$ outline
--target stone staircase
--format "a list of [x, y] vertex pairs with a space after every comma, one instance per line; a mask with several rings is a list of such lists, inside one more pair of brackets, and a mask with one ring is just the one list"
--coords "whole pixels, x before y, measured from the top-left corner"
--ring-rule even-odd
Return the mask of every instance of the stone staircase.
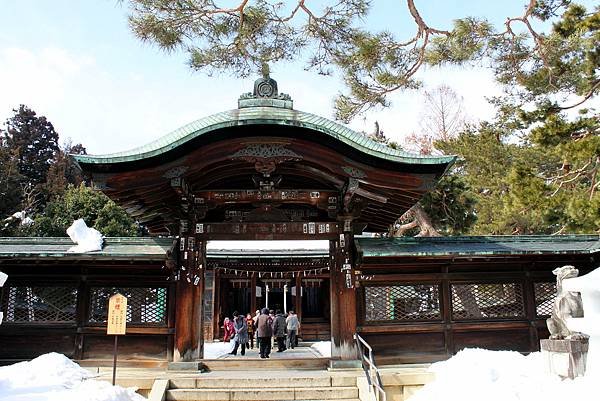
[[262, 371], [243, 375], [238, 372], [220, 372], [212, 377], [210, 373], [201, 376], [184, 378], [171, 378], [165, 393], [165, 399], [169, 401], [256, 401], [319, 400], [352, 401], [359, 401], [359, 391], [355, 375], [330, 375], [325, 372], [317, 374], [311, 374], [307, 372]]

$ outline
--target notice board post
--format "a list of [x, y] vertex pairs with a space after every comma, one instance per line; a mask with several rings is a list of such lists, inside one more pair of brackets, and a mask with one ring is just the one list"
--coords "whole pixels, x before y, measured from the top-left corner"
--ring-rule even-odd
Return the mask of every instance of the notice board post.
[[126, 331], [127, 309], [127, 298], [121, 294], [118, 293], [110, 297], [109, 301], [108, 312], [107, 335], [114, 335], [114, 348], [113, 371], [112, 384], [115, 386], [117, 357], [117, 341], [119, 335], [125, 335]]

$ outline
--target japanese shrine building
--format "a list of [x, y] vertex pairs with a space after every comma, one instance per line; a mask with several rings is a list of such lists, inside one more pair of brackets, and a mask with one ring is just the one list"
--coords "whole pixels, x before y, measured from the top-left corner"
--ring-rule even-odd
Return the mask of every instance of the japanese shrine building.
[[[544, 324], [554, 292], [552, 269], [570, 263], [586, 272], [596, 265], [600, 249], [599, 236], [529, 237], [375, 238], [360, 236], [367, 232], [382, 232], [432, 188], [454, 161], [454, 156], [417, 156], [382, 145], [333, 121], [294, 109], [290, 96], [278, 92], [276, 81], [265, 77], [255, 82], [254, 92], [241, 96], [237, 108], [195, 121], [154, 142], [130, 151], [101, 156], [77, 155], [75, 159], [94, 187], [109, 196], [149, 230], [153, 237], [107, 239], [103, 250], [86, 254], [68, 253], [69, 239], [0, 239], [0, 269], [10, 275], [2, 294], [3, 323], [0, 327], [0, 342], [9, 345], [0, 352], [0, 360], [27, 359], [43, 352], [59, 351], [79, 360], [103, 360], [109, 358], [112, 341], [105, 336], [106, 298], [118, 289], [129, 298], [130, 322], [121, 347], [124, 357], [134, 361], [191, 361], [203, 358], [203, 342], [218, 337], [222, 319], [235, 309], [247, 313], [264, 306], [267, 293], [273, 305], [297, 310], [302, 320], [301, 336], [306, 339], [332, 339], [332, 358], [356, 359], [354, 333], [364, 336], [382, 361], [423, 362], [445, 358], [467, 345], [528, 352], [538, 348], [538, 339], [548, 335]], [[276, 251], [207, 249], [208, 242], [218, 240], [325, 240], [326, 247]], [[31, 343], [30, 338], [43, 335], [44, 342]]]

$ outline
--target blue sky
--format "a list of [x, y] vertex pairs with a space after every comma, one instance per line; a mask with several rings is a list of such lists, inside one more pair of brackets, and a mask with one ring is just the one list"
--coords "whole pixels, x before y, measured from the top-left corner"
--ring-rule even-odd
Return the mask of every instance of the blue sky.
[[[186, 55], [181, 53], [166, 54], [149, 44], [140, 43], [128, 30], [126, 5], [113, 0], [0, 0], [0, 120], [4, 121], [20, 103], [27, 104], [52, 122], [63, 140], [69, 138], [75, 143], [83, 143], [91, 154], [116, 152], [140, 146], [198, 118], [235, 107], [238, 95], [251, 89], [254, 78], [239, 79], [226, 75], [208, 77], [201, 73], [194, 73], [186, 66]], [[328, 117], [332, 117], [332, 98], [343, 89], [338, 78], [323, 77], [303, 71], [301, 63], [272, 66], [272, 77], [278, 80], [280, 91], [291, 94], [296, 108]], [[494, 114], [483, 97], [500, 93], [489, 72], [481, 68], [434, 68], [420, 72], [427, 89], [443, 83], [447, 84], [464, 97], [467, 110], [473, 119], [485, 119]], [[496, 1], [434, 1], [416, 0], [424, 18], [432, 27], [449, 28], [452, 19], [467, 15], [484, 15], [496, 23], [502, 23], [507, 15], [519, 15], [525, 2], [516, 0]], [[389, 137], [400, 142], [403, 136], [417, 130], [422, 93], [415, 91], [393, 95], [391, 108], [369, 112], [366, 116], [355, 119], [349, 126], [370, 131], [374, 121], [378, 120]], [[373, 11], [366, 22], [373, 27], [386, 28], [404, 37], [410, 37], [415, 28], [403, 2], [392, 0], [375, 0]]]

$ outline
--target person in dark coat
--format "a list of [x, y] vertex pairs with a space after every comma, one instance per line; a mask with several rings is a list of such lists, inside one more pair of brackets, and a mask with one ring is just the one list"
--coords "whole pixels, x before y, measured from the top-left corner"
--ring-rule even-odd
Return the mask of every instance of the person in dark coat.
[[271, 350], [272, 324], [272, 319], [270, 318], [268, 309], [264, 308], [261, 313], [257, 320], [257, 336], [259, 345], [260, 357], [263, 358], [268, 358]]
[[274, 333], [273, 333], [277, 340], [277, 344], [278, 348], [277, 352], [282, 352], [286, 350], [285, 344], [286, 332], [286, 325], [287, 327], [286, 319], [283, 315], [280, 310], [277, 310], [275, 320], [273, 325], [273, 329]]
[[246, 319], [243, 315], [239, 315], [237, 311], [233, 313], [234, 319], [233, 323], [235, 332], [235, 338], [234, 336], [235, 345], [233, 351], [230, 353], [233, 355], [237, 355], [237, 351], [239, 346], [241, 345], [241, 355], [244, 356], [245, 354], [246, 345], [248, 341], [248, 328], [247, 324]]

